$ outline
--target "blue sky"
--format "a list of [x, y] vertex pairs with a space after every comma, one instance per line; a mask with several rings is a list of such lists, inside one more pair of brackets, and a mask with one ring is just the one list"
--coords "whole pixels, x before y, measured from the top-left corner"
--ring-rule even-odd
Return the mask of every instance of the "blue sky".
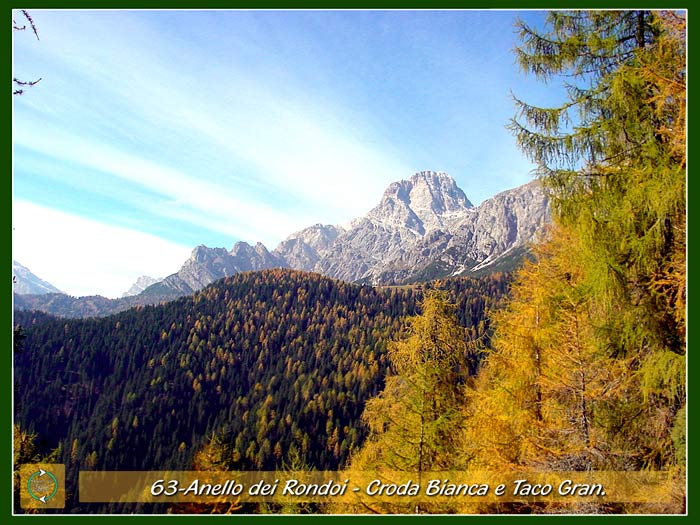
[[14, 32], [14, 76], [27, 81], [42, 77], [40, 84], [13, 98], [14, 192], [13, 202], [14, 258], [57, 287], [73, 295], [121, 295], [139, 275], [164, 276], [178, 270], [195, 245], [231, 247], [236, 241], [263, 242], [271, 249], [292, 232], [317, 222], [343, 224], [374, 207], [388, 184], [422, 170], [442, 170], [452, 175], [474, 204], [531, 179], [532, 165], [524, 158], [505, 126], [515, 111], [509, 92], [536, 103], [547, 101], [547, 89], [519, 73], [512, 50], [516, 40], [513, 25], [516, 15], [537, 23], [543, 13], [533, 11], [111, 11], [32, 10], [41, 40], [26, 32]]

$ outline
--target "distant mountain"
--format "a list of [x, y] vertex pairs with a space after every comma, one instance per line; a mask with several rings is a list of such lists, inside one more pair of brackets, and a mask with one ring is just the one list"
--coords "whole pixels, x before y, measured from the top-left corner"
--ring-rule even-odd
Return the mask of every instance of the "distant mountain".
[[167, 289], [184, 293], [195, 291], [218, 279], [244, 270], [284, 267], [316, 272], [333, 278], [376, 285], [405, 283], [486, 271], [490, 267], [501, 269], [514, 269], [549, 219], [547, 199], [538, 181], [503, 192], [475, 207], [450, 176], [443, 172], [421, 171], [409, 179], [392, 183], [385, 191], [380, 203], [364, 216], [351, 221], [348, 230], [337, 226], [317, 224], [293, 234], [279, 244], [271, 254], [260, 242], [254, 249], [245, 243], [238, 243], [230, 253], [222, 248], [198, 247], [179, 272], [165, 279], [156, 289], [163, 292]]
[[423, 171], [415, 174], [411, 179], [392, 183], [385, 191], [380, 203], [363, 218], [356, 219], [353, 230], [368, 221], [375, 225], [389, 230], [402, 231], [406, 230], [417, 237], [421, 237], [430, 230], [450, 230], [454, 223], [470, 213], [473, 206], [464, 193], [450, 176], [442, 172]]
[[329, 225], [316, 224], [291, 235], [279, 244], [273, 253], [284, 261], [292, 268], [308, 271], [313, 270], [318, 262], [326, 256], [336, 240], [345, 230], [341, 227]]
[[14, 294], [14, 310], [39, 311], [60, 317], [77, 318], [100, 317], [124, 311], [133, 307], [151, 305], [167, 302], [182, 296], [184, 294], [179, 294], [171, 290], [165, 290], [160, 293], [142, 294], [120, 298], [112, 299], [97, 295], [91, 296], [76, 297], [61, 293], [34, 295], [24, 295]]
[[35, 275], [27, 268], [18, 262], [13, 260], [13, 273], [14, 293], [22, 295], [33, 294], [40, 294], [63, 293], [51, 284]]
[[232, 249], [197, 246], [179, 271], [146, 288], [137, 295], [115, 300], [98, 297], [80, 298], [27, 296], [14, 302], [16, 308], [41, 310], [55, 315], [90, 316], [118, 312], [135, 305], [152, 304], [191, 294], [220, 279], [246, 271], [280, 268], [289, 268], [313, 272], [344, 281], [375, 285], [414, 283], [452, 276], [480, 275], [494, 271], [508, 271], [518, 266], [549, 220], [548, 200], [538, 181], [502, 192], [475, 207], [450, 176], [442, 172], [422, 171], [405, 180], [392, 183], [385, 191], [378, 205], [363, 216], [353, 220], [347, 229], [337, 226], [316, 224], [290, 235], [271, 252], [261, 243], [252, 246], [245, 242], [237, 242]]
[[147, 287], [162, 281], [162, 278], [155, 278], [148, 276], [140, 276], [127, 292], [122, 293], [122, 297], [134, 296], [144, 291]]
[[180, 295], [188, 295], [223, 277], [227, 277], [245, 271], [258, 270], [274, 268], [288, 268], [289, 266], [284, 259], [270, 253], [262, 243], [258, 243], [253, 247], [245, 242], [237, 242], [229, 252], [224, 248], [209, 248], [203, 245], [197, 246], [178, 272], [167, 277], [160, 282], [149, 287], [141, 293], [145, 295], [160, 295], [174, 292]]

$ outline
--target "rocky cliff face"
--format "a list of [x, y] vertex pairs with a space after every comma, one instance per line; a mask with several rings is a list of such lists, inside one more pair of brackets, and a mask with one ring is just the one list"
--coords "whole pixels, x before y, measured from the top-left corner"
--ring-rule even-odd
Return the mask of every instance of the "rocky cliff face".
[[274, 251], [274, 255], [284, 260], [292, 268], [308, 271], [312, 271], [320, 259], [324, 258], [339, 235], [345, 231], [343, 228], [331, 225], [316, 224], [303, 230], [296, 232], [280, 243]]
[[361, 222], [368, 221], [375, 225], [390, 231], [400, 231], [405, 230], [405, 234], [420, 237], [432, 230], [447, 230], [473, 207], [464, 193], [450, 176], [441, 172], [424, 171], [415, 174], [411, 179], [392, 183], [385, 191], [380, 204], [354, 223], [354, 227], [359, 226]]
[[287, 263], [282, 259], [270, 253], [262, 243], [258, 243], [253, 247], [244, 242], [237, 242], [229, 252], [224, 248], [211, 248], [201, 245], [196, 247], [189, 258], [178, 272], [167, 277], [161, 282], [146, 289], [144, 293], [160, 294], [167, 290], [185, 295], [201, 289], [218, 279], [244, 271], [258, 270], [279, 267], [288, 267]]
[[366, 216], [353, 222], [350, 229], [338, 237], [326, 255], [318, 261], [314, 270], [329, 276], [350, 281], [359, 281], [375, 284], [400, 283], [454, 275], [463, 275], [496, 263], [502, 258], [533, 241], [549, 219], [547, 200], [539, 184], [535, 181], [515, 189], [504, 192], [474, 207], [450, 177], [444, 173], [422, 172], [408, 180], [392, 184], [386, 191], [381, 203]]
[[515, 189], [503, 192], [485, 201], [478, 207], [476, 215], [473, 219], [467, 219], [456, 225], [456, 238], [452, 245], [458, 249], [463, 249], [466, 257], [465, 261], [472, 260], [478, 264], [466, 270], [476, 270], [492, 264], [516, 248], [532, 243], [543, 231], [550, 218], [547, 198], [539, 182], [533, 181]]

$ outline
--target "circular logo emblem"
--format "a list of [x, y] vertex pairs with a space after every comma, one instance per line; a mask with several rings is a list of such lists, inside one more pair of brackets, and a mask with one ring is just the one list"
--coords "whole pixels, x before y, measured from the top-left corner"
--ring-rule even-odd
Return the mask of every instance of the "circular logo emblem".
[[57, 478], [51, 473], [40, 468], [39, 470], [31, 474], [28, 480], [28, 490], [29, 494], [32, 498], [41, 502], [45, 503], [56, 495], [59, 484]]

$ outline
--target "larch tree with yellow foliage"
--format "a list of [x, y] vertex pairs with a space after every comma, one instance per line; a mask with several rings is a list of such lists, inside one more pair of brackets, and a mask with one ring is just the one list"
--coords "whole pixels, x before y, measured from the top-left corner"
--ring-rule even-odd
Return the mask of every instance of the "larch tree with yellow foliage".
[[[427, 292], [422, 303], [422, 313], [409, 319], [405, 338], [392, 342], [388, 351], [392, 372], [387, 376], [384, 389], [378, 396], [367, 402], [362, 418], [369, 429], [369, 436], [360, 451], [351, 458], [349, 471], [372, 471], [380, 473], [407, 473], [419, 485], [433, 471], [446, 471], [460, 468], [457, 444], [461, 438], [460, 429], [464, 422], [461, 411], [464, 401], [465, 382], [467, 373], [465, 331], [457, 323], [452, 307], [438, 291]], [[455, 511], [452, 507], [416, 502], [396, 502], [368, 503], [353, 510], [360, 512], [399, 513], [443, 512]]]
[[[518, 56], [522, 69], [544, 80], [565, 76], [568, 100], [558, 108], [538, 108], [518, 100], [519, 116], [510, 124], [522, 149], [538, 164], [538, 175], [552, 197], [554, 222], [547, 241], [536, 250], [536, 260], [519, 272], [509, 305], [495, 316], [493, 344], [470, 397], [465, 455], [473, 468], [557, 470], [665, 470], [679, 475], [669, 489], [677, 497], [673, 504], [645, 508], [655, 512], [678, 512], [684, 508], [685, 395], [685, 226], [686, 222], [685, 173], [685, 19], [683, 13], [648, 11], [562, 11], [548, 14], [548, 32], [538, 32], [521, 23]], [[595, 510], [621, 512], [640, 508], [616, 505]]]

